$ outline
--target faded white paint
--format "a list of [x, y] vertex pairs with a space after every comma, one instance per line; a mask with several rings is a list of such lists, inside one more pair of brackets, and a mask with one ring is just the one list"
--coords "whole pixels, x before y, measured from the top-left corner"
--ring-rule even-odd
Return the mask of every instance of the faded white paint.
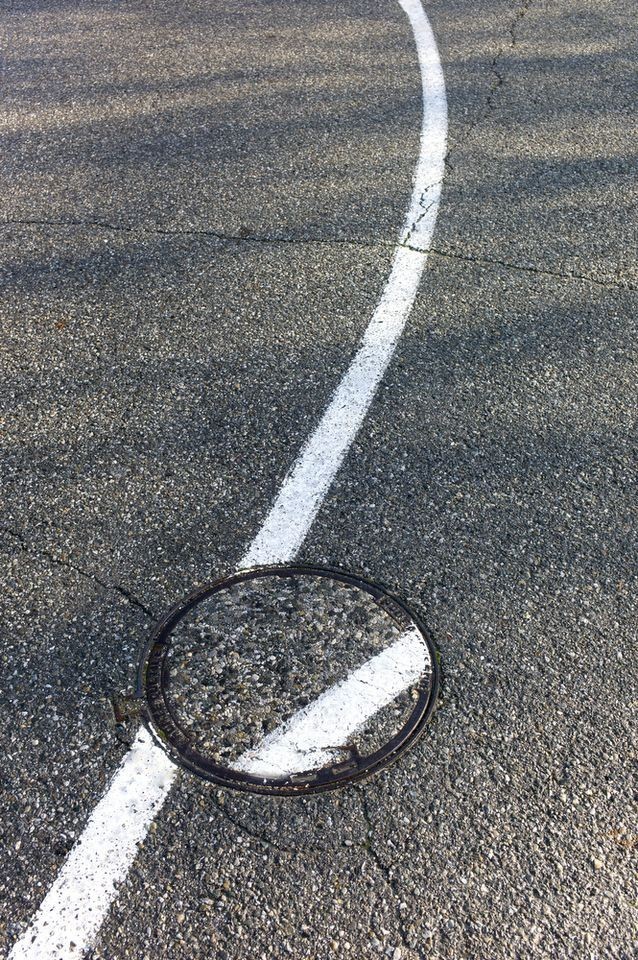
[[165, 799], [175, 776], [175, 767], [164, 752], [154, 744], [148, 730], [141, 728], [134, 744], [125, 757], [107, 791], [94, 809], [84, 830], [62, 867], [30, 926], [10, 953], [10, 960], [63, 960], [81, 957], [99, 929], [109, 907], [117, 892], [117, 884], [125, 879], [139, 844], [147, 834], [149, 826]]
[[279, 778], [299, 772], [306, 772], [344, 759], [343, 752], [334, 748], [344, 745], [368, 720], [410, 686], [415, 684], [431, 671], [431, 659], [427, 643], [415, 626], [403, 634], [392, 644], [298, 712], [289, 720], [273, 731], [254, 749], [246, 752], [232, 765], [234, 769], [263, 778]]

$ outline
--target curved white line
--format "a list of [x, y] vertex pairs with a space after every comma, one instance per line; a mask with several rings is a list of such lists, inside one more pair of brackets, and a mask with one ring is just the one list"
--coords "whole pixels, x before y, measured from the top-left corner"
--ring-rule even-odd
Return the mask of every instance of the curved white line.
[[[433, 235], [443, 178], [447, 125], [447, 114], [444, 79], [434, 37], [420, 0], [399, 0], [413, 30], [421, 73], [424, 106], [420, 148], [410, 205], [394, 258], [391, 274], [358, 352], [314, 433], [304, 446], [263, 525], [243, 559], [244, 565], [291, 559], [300, 546], [361, 423], [393, 353], [415, 298]], [[93, 943], [120, 883], [124, 881], [140, 844], [169, 792], [177, 770], [143, 728], [111, 782], [25, 933], [14, 945], [8, 960], [78, 960]]]
[[338, 387], [319, 424], [300, 452], [259, 532], [241, 562], [242, 566], [288, 561], [293, 558], [302, 543], [341, 464], [361, 425], [396, 346], [414, 302], [433, 236], [443, 180], [447, 130], [447, 111], [444, 78], [434, 37], [420, 0], [398, 0], [411, 23], [416, 43], [422, 81], [423, 113], [419, 153], [410, 205], [395, 253], [392, 269], [382, 296], [363, 338], [361, 346]]

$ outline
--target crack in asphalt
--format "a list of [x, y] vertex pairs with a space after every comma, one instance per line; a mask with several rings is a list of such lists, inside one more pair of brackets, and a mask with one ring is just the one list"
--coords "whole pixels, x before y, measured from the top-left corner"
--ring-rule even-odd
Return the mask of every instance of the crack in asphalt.
[[482, 257], [471, 254], [463, 254], [457, 251], [432, 247], [422, 251], [436, 257], [470, 263], [480, 266], [499, 266], [507, 269], [554, 278], [563, 281], [587, 282], [602, 287], [627, 291], [638, 291], [638, 287], [628, 281], [597, 278], [591, 275], [577, 273], [572, 271], [555, 271], [530, 264], [517, 263], [496, 258]]
[[263, 834], [258, 833], [236, 819], [225, 809], [225, 805], [219, 801], [217, 797], [213, 795], [212, 799], [215, 806], [224, 819], [233, 826], [241, 833], [248, 837], [281, 854], [289, 856], [296, 852], [295, 849], [284, 844], [275, 843]]
[[427, 196], [432, 189], [443, 185], [443, 178], [428, 184], [423, 190], [419, 198], [418, 204], [422, 211], [410, 225], [406, 231], [404, 240], [400, 241], [400, 245], [412, 249], [409, 245], [412, 236], [416, 230], [419, 224], [439, 199], [439, 194], [435, 198], [427, 202]]
[[587, 274], [570, 271], [551, 270], [547, 268], [500, 259], [460, 253], [459, 251], [434, 247], [425, 248], [409, 243], [409, 235], [414, 231], [412, 226], [405, 240], [370, 239], [363, 237], [303, 237], [270, 235], [230, 234], [207, 229], [178, 229], [156, 228], [151, 229], [126, 225], [119, 225], [97, 220], [26, 220], [0, 220], [0, 228], [11, 226], [26, 226], [94, 228], [153, 236], [157, 235], [170, 237], [189, 236], [210, 237], [223, 243], [313, 245], [318, 244], [387, 249], [393, 250], [400, 247], [437, 257], [471, 263], [481, 266], [497, 266], [508, 269], [550, 277], [563, 281], [586, 282], [611, 289], [638, 291], [638, 286], [629, 281], [609, 278], [600, 278]]
[[404, 922], [399, 907], [401, 900], [401, 895], [390, 869], [383, 861], [373, 846], [372, 837], [374, 833], [374, 826], [371, 817], [367, 795], [362, 790], [361, 805], [363, 817], [368, 828], [368, 842], [365, 847], [369, 857], [392, 894], [392, 902], [394, 907], [398, 930], [403, 946], [408, 953], [412, 955], [412, 949], [409, 944]]
[[158, 619], [155, 614], [126, 588], [120, 585], [106, 582], [92, 572], [84, 570], [72, 562], [64, 559], [47, 549], [33, 547], [21, 533], [2, 524], [0, 531], [18, 541], [23, 551], [32, 556], [48, 560], [52, 564], [66, 568], [110, 591], [114, 591], [142, 612], [151, 620]]
[[339, 244], [355, 246], [380, 247], [395, 248], [397, 241], [356, 237], [303, 237], [286, 235], [252, 234], [250, 232], [226, 233], [207, 228], [169, 228], [155, 227], [151, 228], [125, 224], [119, 224], [101, 220], [39, 219], [21, 219], [0, 220], [0, 228], [19, 226], [94, 228], [145, 236], [157, 236], [178, 237], [182, 236], [209, 237], [224, 243], [275, 244]]
[[466, 144], [471, 139], [480, 123], [494, 110], [498, 93], [505, 83], [505, 75], [500, 68], [501, 61], [506, 52], [513, 49], [518, 42], [517, 27], [527, 14], [532, 6], [532, 0], [523, 0], [522, 4], [518, 5], [515, 9], [514, 15], [506, 27], [506, 31], [509, 36], [509, 44], [503, 44], [497, 51], [490, 64], [490, 71], [493, 76], [485, 101], [485, 107], [470, 125], [463, 136], [456, 140], [454, 146], [449, 149], [446, 158], [446, 167], [452, 174], [456, 170], [450, 159], [451, 154], [461, 146]]
[[516, 46], [518, 39], [516, 33], [516, 29], [521, 20], [526, 16], [530, 9], [532, 0], [525, 0], [515, 11], [514, 16], [507, 28], [510, 39], [509, 46], [502, 46], [498, 51], [492, 61], [491, 70], [494, 75], [495, 79], [489, 92], [486, 103], [489, 111], [494, 110], [494, 101], [497, 91], [504, 85], [505, 77], [499, 68], [501, 60], [507, 49], [512, 49]]

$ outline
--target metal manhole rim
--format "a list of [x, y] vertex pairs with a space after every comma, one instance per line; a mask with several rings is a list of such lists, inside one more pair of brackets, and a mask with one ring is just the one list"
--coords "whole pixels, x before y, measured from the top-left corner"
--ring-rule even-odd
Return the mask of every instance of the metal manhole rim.
[[[351, 572], [335, 567], [301, 563], [259, 565], [241, 569], [201, 585], [176, 604], [155, 624], [139, 658], [135, 696], [143, 702], [141, 716], [154, 739], [176, 764], [201, 778], [217, 785], [241, 791], [276, 796], [302, 796], [342, 788], [359, 781], [386, 767], [419, 739], [435, 710], [440, 680], [438, 652], [429, 630], [403, 600], [383, 585]], [[218, 765], [188, 746], [187, 737], [166, 705], [162, 680], [162, 667], [170, 647], [170, 633], [185, 615], [202, 600], [232, 586], [250, 580], [274, 576], [291, 577], [298, 576], [321, 577], [338, 581], [360, 589], [371, 595], [384, 612], [405, 629], [405, 623], [398, 619], [397, 613], [416, 627], [427, 645], [431, 667], [427, 688], [420, 690], [415, 706], [399, 731], [380, 748], [364, 758], [359, 757], [312, 771], [277, 779], [264, 778]], [[152, 676], [152, 684], [149, 690], [149, 671]]]

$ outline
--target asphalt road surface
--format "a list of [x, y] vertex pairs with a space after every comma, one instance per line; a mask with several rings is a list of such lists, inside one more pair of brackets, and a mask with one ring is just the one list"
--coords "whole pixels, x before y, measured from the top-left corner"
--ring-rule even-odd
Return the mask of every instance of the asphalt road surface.
[[[337, 793], [299, 800], [225, 792], [180, 771], [92, 945], [67, 948], [97, 960], [304, 958], [623, 958], [638, 957], [636, 722], [637, 496], [636, 10], [620, 2], [427, 2], [443, 68], [449, 109], [448, 158], [433, 248], [404, 334], [362, 426], [297, 556], [300, 560], [354, 570], [402, 595], [430, 629], [442, 656], [440, 708], [417, 746], [381, 774]], [[421, 124], [421, 82], [411, 25], [397, 0], [84, 2], [15, 0], [3, 10], [1, 281], [2, 509], [0, 551], [2, 658], [0, 947], [7, 956], [29, 924], [135, 736], [135, 724], [114, 725], [108, 697], [132, 687], [139, 650], [154, 621], [194, 586], [233, 570], [255, 536], [296, 456], [337, 388], [384, 289], [411, 192]]]

